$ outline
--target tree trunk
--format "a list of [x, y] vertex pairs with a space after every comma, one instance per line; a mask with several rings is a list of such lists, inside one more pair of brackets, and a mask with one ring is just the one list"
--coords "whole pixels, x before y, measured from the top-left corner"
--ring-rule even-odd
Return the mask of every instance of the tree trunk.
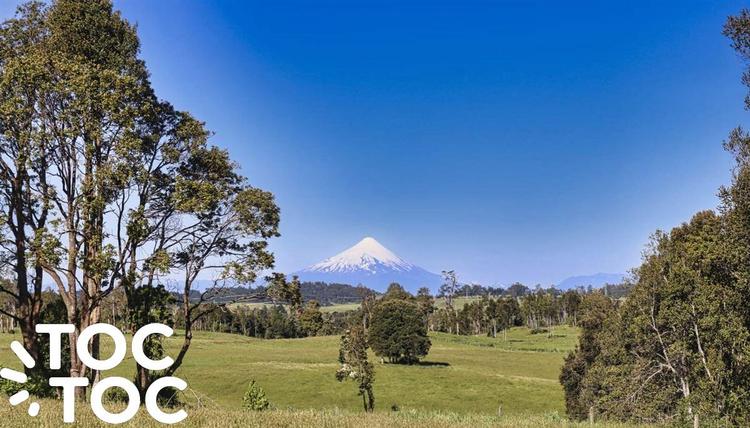
[[366, 394], [367, 400], [365, 404], [365, 411], [368, 412], [373, 412], [374, 410], [374, 396], [371, 386], [364, 391], [363, 398], [364, 399]]
[[142, 403], [145, 402], [145, 395], [147, 390], [150, 385], [150, 378], [148, 369], [145, 368], [136, 363], [136, 383]]

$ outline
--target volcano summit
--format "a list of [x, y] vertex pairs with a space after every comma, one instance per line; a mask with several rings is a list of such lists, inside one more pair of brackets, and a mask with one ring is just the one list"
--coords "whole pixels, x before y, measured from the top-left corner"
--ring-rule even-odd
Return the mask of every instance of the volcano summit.
[[384, 291], [390, 283], [397, 282], [410, 292], [414, 293], [421, 287], [428, 287], [433, 293], [441, 283], [441, 277], [422, 268], [407, 262], [386, 248], [373, 238], [367, 237], [350, 248], [336, 255], [311, 266], [296, 273], [302, 281], [320, 281], [328, 283], [340, 283], [354, 285], [361, 284], [378, 291]]

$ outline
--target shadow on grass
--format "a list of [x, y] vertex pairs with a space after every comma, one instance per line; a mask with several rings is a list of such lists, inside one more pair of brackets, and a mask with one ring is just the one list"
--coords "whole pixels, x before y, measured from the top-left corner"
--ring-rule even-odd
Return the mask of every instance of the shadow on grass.
[[413, 365], [428, 367], [449, 367], [450, 363], [445, 362], [425, 361], [420, 361], [416, 363]]

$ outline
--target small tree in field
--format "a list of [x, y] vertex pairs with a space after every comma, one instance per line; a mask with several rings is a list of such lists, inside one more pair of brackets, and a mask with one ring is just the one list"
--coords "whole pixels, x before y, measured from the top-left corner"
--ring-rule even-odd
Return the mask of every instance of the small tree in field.
[[251, 380], [243, 397], [243, 408], [248, 410], [259, 411], [267, 410], [271, 405], [263, 389], [253, 380]]
[[384, 300], [378, 303], [373, 311], [371, 323], [368, 333], [369, 344], [378, 356], [387, 357], [391, 363], [405, 363], [410, 364], [414, 363], [427, 354], [431, 346], [430, 340], [427, 336], [427, 329], [421, 312], [417, 304], [411, 301], [399, 300]]
[[363, 404], [365, 412], [373, 412], [375, 401], [372, 386], [374, 378], [374, 369], [372, 364], [368, 360], [367, 351], [368, 345], [366, 335], [362, 326], [356, 323], [341, 337], [341, 342], [339, 354], [339, 361], [342, 365], [336, 373], [336, 379], [341, 382], [347, 379], [351, 379], [358, 382], [359, 394], [363, 399]]

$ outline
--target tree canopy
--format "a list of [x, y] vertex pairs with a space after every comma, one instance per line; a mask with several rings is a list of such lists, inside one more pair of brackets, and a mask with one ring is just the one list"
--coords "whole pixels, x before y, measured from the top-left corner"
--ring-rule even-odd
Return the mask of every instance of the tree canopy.
[[368, 333], [368, 342], [376, 355], [387, 358], [390, 362], [411, 364], [417, 362], [422, 357], [426, 356], [431, 345], [427, 332], [424, 314], [420, 309], [413, 297], [409, 300], [395, 299], [384, 298], [376, 304], [372, 312]]

